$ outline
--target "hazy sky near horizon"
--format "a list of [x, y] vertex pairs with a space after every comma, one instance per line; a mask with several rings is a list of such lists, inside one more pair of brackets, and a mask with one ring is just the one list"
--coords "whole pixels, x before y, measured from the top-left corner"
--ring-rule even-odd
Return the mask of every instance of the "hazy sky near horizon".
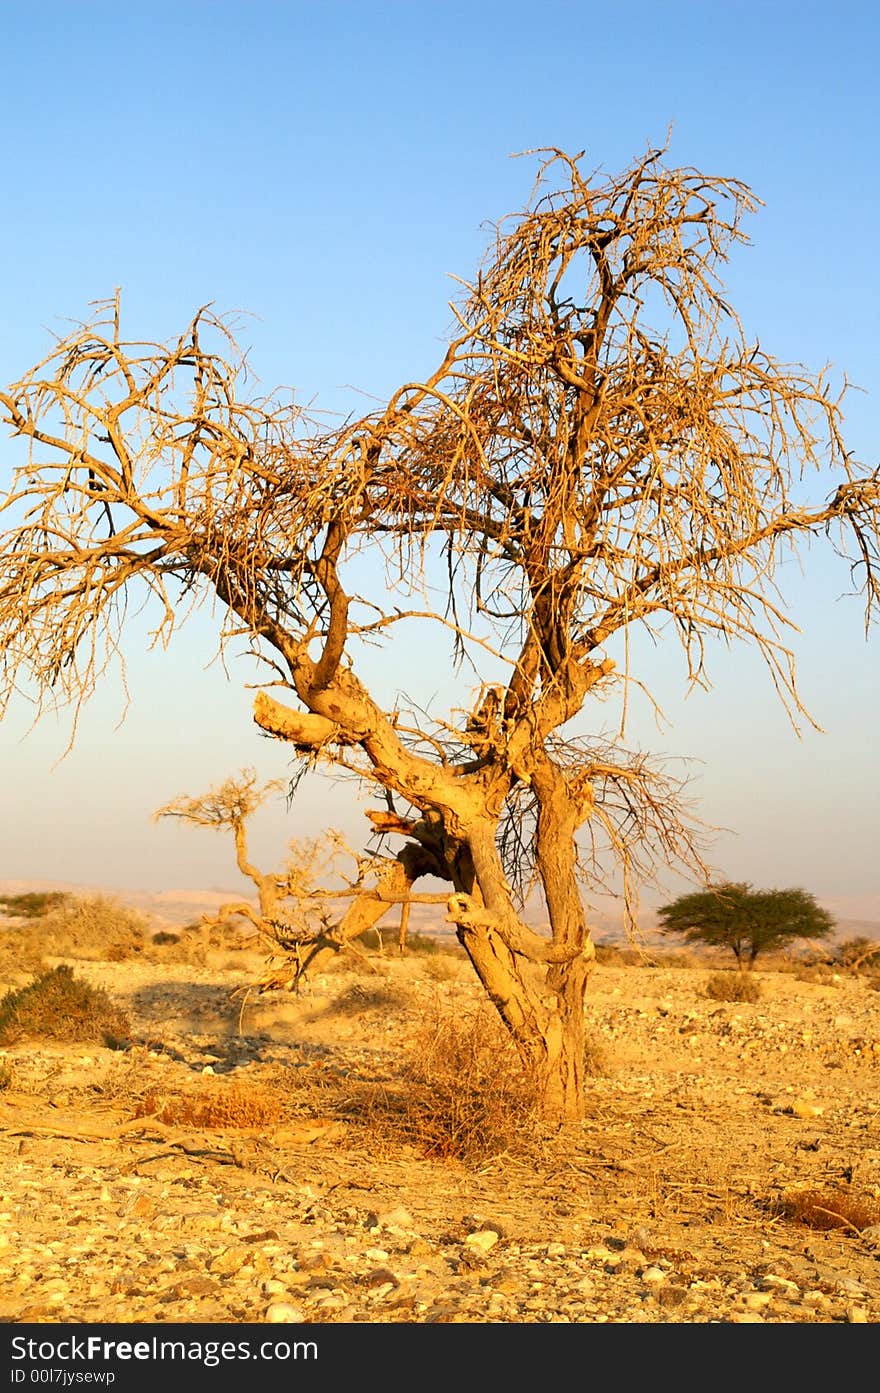
[[[744, 179], [764, 202], [727, 271], [729, 297], [768, 352], [850, 378], [845, 433], [855, 456], [875, 466], [880, 455], [876, 150], [880, 128], [875, 71], [880, 13], [873, 3], [591, 3], [265, 3], [51, 3], [3, 8], [4, 76], [0, 105], [7, 161], [0, 235], [0, 381], [11, 382], [48, 351], [52, 336], [120, 286], [125, 322], [132, 337], [173, 337], [202, 303], [247, 314], [241, 333], [263, 390], [285, 383], [321, 411], [362, 410], [440, 359], [455, 282], [473, 275], [490, 235], [485, 224], [523, 206], [531, 193], [536, 160], [510, 155], [546, 145], [586, 151], [589, 163], [615, 172], [672, 130], [667, 161]], [[822, 897], [878, 892], [880, 630], [866, 644], [861, 601], [849, 595], [848, 571], [817, 544], [783, 575], [787, 607], [804, 632], [796, 641], [802, 697], [825, 732], [794, 735], [757, 657], [742, 649], [713, 655], [713, 691], [686, 694], [681, 662], [663, 647], [640, 646], [641, 676], [651, 684], [669, 719], [659, 730], [646, 705], [634, 700], [628, 743], [689, 760], [697, 813], [721, 829], [711, 856], [719, 873], [765, 886], [801, 885]], [[73, 750], [62, 762], [71, 719], [46, 717], [28, 734], [33, 711], [18, 697], [0, 727], [0, 879], [44, 878], [149, 890], [237, 884], [229, 845], [218, 835], [151, 820], [152, 810], [180, 792], [196, 793], [246, 765], [270, 779], [290, 770], [285, 748], [261, 738], [250, 721], [252, 669], [229, 654], [227, 673], [215, 662], [212, 624], [206, 615], [182, 630], [168, 652], [145, 653], [145, 624], [131, 622], [127, 718], [121, 685], [109, 681], [83, 713]], [[291, 837], [313, 836], [330, 821], [358, 840], [366, 823], [352, 790], [310, 778], [288, 810], [281, 798], [255, 824], [256, 855], [269, 868]], [[446, 660], [414, 635], [410, 663], [389, 676], [413, 697], [455, 700]], [[0, 438], [0, 489], [7, 488], [18, 447]]]

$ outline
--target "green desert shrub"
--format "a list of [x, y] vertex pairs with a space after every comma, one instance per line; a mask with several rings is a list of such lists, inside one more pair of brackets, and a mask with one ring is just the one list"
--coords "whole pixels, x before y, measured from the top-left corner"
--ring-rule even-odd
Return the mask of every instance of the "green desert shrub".
[[96, 1043], [118, 1048], [131, 1038], [131, 1027], [125, 1013], [115, 1005], [106, 993], [75, 977], [70, 965], [62, 965], [43, 973], [27, 986], [7, 993], [0, 1002], [0, 1044], [13, 1044], [25, 1039], [50, 1039], [73, 1043]]
[[0, 907], [8, 916], [30, 920], [40, 918], [49, 912], [61, 906], [69, 897], [65, 892], [53, 891], [55, 892], [30, 892], [14, 895], [0, 895]]
[[712, 975], [708, 980], [706, 986], [706, 995], [715, 1000], [729, 1002], [755, 1002], [760, 999], [761, 994], [759, 984], [751, 976], [737, 972], [720, 972]]

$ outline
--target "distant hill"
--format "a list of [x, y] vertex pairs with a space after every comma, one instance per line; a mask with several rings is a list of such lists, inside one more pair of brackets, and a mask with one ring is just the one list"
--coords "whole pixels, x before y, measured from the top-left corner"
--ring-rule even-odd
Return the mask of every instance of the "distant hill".
[[235, 888], [176, 890], [154, 892], [124, 890], [102, 886], [50, 880], [16, 880], [0, 880], [0, 895], [14, 895], [33, 892], [58, 891], [78, 896], [91, 896], [100, 895], [116, 899], [145, 916], [155, 928], [176, 927], [198, 920], [203, 913], [215, 913], [224, 903], [249, 900], [256, 904], [256, 899]]
[[[180, 926], [198, 920], [203, 913], [215, 913], [225, 903], [245, 900], [255, 904], [257, 899], [242, 888], [178, 889], [155, 891], [135, 891], [44, 879], [0, 879], [0, 896], [42, 891], [60, 891], [82, 896], [99, 894], [115, 898], [146, 916], [155, 928]], [[880, 893], [858, 896], [816, 897], [834, 916], [837, 926], [835, 937], [838, 941], [859, 937], [880, 939]], [[595, 897], [586, 912], [596, 942], [612, 945], [627, 943], [622, 905], [614, 896]], [[417, 904], [411, 908], [410, 930], [441, 939], [453, 936], [454, 930], [445, 920], [445, 906]], [[639, 912], [639, 939], [646, 945], [675, 942], [659, 932], [655, 909], [645, 905]], [[535, 929], [547, 928], [546, 918], [535, 910], [526, 916]], [[390, 928], [397, 922], [397, 911], [392, 910], [382, 926]]]

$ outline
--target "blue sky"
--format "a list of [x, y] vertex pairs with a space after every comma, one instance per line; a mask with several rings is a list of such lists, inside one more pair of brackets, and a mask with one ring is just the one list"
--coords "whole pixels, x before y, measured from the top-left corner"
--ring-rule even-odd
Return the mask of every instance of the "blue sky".
[[[347, 411], [430, 369], [440, 355], [454, 282], [474, 272], [488, 236], [484, 223], [524, 205], [536, 164], [513, 153], [548, 145], [587, 152], [589, 162], [615, 171], [672, 130], [668, 161], [745, 179], [764, 203], [726, 277], [731, 299], [768, 351], [817, 369], [828, 361], [860, 387], [846, 410], [849, 446], [871, 464], [878, 460], [877, 96], [874, 70], [880, 27], [874, 3], [559, 3], [386, 4], [157, 3], [148, 10], [84, 3], [3, 6], [4, 66], [0, 111], [7, 161], [0, 235], [0, 379], [11, 381], [48, 349], [51, 336], [119, 286], [131, 334], [164, 338], [180, 330], [201, 303], [248, 314], [241, 336], [263, 388], [287, 383], [320, 410]], [[815, 547], [785, 586], [791, 613], [805, 628], [799, 646], [802, 693], [826, 733], [793, 736], [754, 655], [718, 655], [713, 692], [684, 698], [681, 668], [661, 650], [646, 651], [647, 672], [670, 717], [662, 731], [636, 703], [629, 739], [661, 753], [693, 757], [694, 792], [706, 821], [728, 828], [713, 853], [720, 872], [766, 885], [798, 884], [827, 897], [880, 893], [876, 717], [880, 648], [865, 643], [859, 601], [841, 598], [848, 574]], [[227, 847], [210, 834], [151, 823], [151, 810], [179, 792], [196, 792], [246, 764], [270, 777], [285, 772], [285, 753], [253, 731], [245, 667], [206, 667], [214, 650], [207, 618], [182, 631], [169, 653], [146, 656], [136, 625], [130, 641], [130, 711], [120, 728], [121, 688], [109, 683], [84, 714], [73, 751], [60, 765], [70, 723], [49, 718], [28, 736], [28, 704], [17, 700], [0, 728], [3, 798], [0, 879], [41, 877], [149, 889], [236, 884]], [[268, 864], [292, 836], [313, 835], [329, 819], [357, 837], [361, 816], [348, 791], [310, 783], [288, 814], [282, 803], [259, 820], [256, 848]], [[416, 645], [408, 687], [434, 682], [442, 704], [447, 678]], [[16, 452], [0, 440], [0, 488], [6, 485]]]

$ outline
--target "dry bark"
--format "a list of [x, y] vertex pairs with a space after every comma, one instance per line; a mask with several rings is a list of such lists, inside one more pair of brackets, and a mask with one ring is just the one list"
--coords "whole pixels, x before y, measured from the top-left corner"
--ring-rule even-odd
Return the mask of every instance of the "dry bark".
[[[799, 538], [835, 534], [872, 608], [877, 600], [879, 477], [853, 460], [841, 437], [841, 407], [824, 376], [780, 364], [747, 338], [723, 296], [718, 273], [756, 202], [743, 183], [667, 167], [653, 150], [618, 176], [586, 175], [577, 159], [549, 150], [535, 201], [500, 228], [483, 268], [454, 307], [459, 326], [434, 374], [398, 389], [384, 408], [331, 430], [311, 424], [294, 404], [239, 396], [242, 363], [223, 321], [202, 310], [175, 343], [145, 344], [123, 339], [116, 299], [0, 396], [0, 415], [28, 452], [0, 509], [0, 680], [7, 697], [26, 673], [44, 700], [82, 702], [120, 652], [124, 596], [145, 586], [157, 613], [157, 641], [164, 641], [188, 611], [187, 601], [218, 597], [228, 617], [223, 637], [246, 634], [286, 700], [259, 693], [254, 719], [310, 763], [328, 761], [384, 793], [390, 810], [415, 829], [387, 871], [396, 894], [427, 873], [450, 882], [449, 913], [479, 977], [539, 1078], [549, 1115], [576, 1117], [582, 1108], [583, 1009], [591, 950], [578, 881], [583, 872], [595, 883], [611, 855], [630, 889], [658, 861], [682, 860], [699, 874], [700, 851], [671, 780], [617, 743], [569, 733], [591, 696], [625, 691], [634, 674], [618, 674], [603, 648], [614, 635], [671, 618], [691, 682], [706, 682], [706, 644], [715, 634], [757, 647], [794, 721], [804, 716], [772, 577], [779, 556]], [[450, 636], [455, 656], [505, 663], [506, 679], [481, 686], [464, 718], [430, 722], [383, 706], [356, 674], [357, 641], [391, 641], [415, 620]], [[346, 593], [343, 566], [365, 546], [387, 559], [388, 580], [373, 597]], [[387, 911], [372, 882], [333, 931], [356, 935]], [[440, 557], [448, 593], [433, 613], [406, 607]], [[539, 935], [524, 922], [520, 892], [537, 884], [547, 905], [550, 932]], [[805, 477], [836, 475], [836, 493], [807, 501]]]

